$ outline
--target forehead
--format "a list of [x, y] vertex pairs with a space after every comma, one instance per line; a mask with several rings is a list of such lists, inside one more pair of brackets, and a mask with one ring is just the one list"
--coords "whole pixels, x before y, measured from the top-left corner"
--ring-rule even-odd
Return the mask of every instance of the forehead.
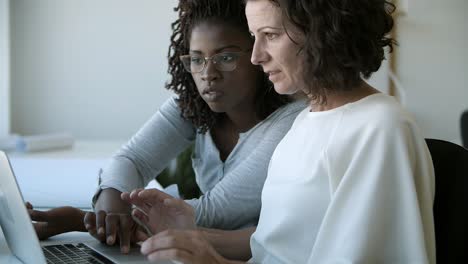
[[246, 14], [250, 30], [254, 32], [264, 27], [269, 27], [282, 28], [282, 18], [281, 9], [268, 0], [248, 0], [246, 6]]
[[248, 32], [238, 27], [224, 23], [220, 22], [216, 23], [211, 21], [212, 22], [202, 22], [193, 27], [190, 40], [190, 50], [196, 50], [204, 52], [207, 52], [228, 46], [235, 46], [241, 49], [249, 49], [253, 44], [249, 36]]

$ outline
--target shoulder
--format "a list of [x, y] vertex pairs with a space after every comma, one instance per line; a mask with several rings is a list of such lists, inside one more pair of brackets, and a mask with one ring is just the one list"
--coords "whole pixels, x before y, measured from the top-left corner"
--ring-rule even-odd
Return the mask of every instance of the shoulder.
[[178, 101], [178, 96], [174, 95], [172, 95], [162, 104], [159, 110], [161, 111], [170, 110], [175, 110], [180, 111], [180, 109], [177, 99]]
[[274, 141], [278, 141], [283, 138], [285, 134], [289, 131], [297, 116], [306, 106], [306, 101], [295, 101], [285, 105], [281, 107], [271, 114], [265, 119], [258, 123], [254, 128], [249, 131], [249, 138], [253, 140], [258, 140], [259, 138], [266, 139], [266, 138], [270, 139], [274, 138]]
[[409, 146], [416, 142], [422, 142], [423, 137], [415, 122], [411, 116], [394, 98], [384, 95], [374, 95], [359, 102], [351, 104], [343, 109], [341, 119], [338, 126], [334, 130], [333, 135], [330, 141], [330, 148], [338, 150], [344, 147], [353, 152], [352, 150], [359, 151], [363, 149], [376, 148], [392, 148], [398, 145], [405, 145]]
[[375, 94], [361, 100], [346, 107], [343, 112], [343, 124], [351, 128], [356, 126], [356, 129], [381, 131], [390, 130], [394, 131], [397, 129], [415, 125], [412, 117], [393, 97], [382, 94]]
[[264, 121], [265, 122], [276, 122], [282, 120], [294, 120], [300, 112], [306, 108], [307, 104], [306, 100], [297, 100], [292, 102], [291, 102], [279, 108], [267, 117]]

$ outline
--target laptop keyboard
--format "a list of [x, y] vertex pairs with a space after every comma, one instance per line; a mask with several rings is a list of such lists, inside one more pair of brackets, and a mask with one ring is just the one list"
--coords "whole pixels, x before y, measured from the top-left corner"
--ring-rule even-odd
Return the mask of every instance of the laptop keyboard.
[[57, 263], [84, 263], [89, 263], [98, 264], [105, 263], [103, 264], [111, 263], [115, 263], [110, 260], [89, 247], [82, 243], [77, 243], [75, 244], [63, 244], [59, 245], [43, 246], [42, 248], [48, 264]]

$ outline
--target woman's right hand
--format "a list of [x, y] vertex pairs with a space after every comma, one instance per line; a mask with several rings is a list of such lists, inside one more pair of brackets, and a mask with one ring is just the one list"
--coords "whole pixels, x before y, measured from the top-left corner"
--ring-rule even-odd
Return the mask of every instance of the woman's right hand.
[[128, 193], [122, 193], [121, 198], [126, 201], [136, 206], [132, 213], [140, 222], [150, 230], [153, 235], [169, 229], [196, 229], [195, 218], [195, 213], [193, 207], [186, 203], [184, 200], [175, 198], [157, 189], [138, 189]]
[[125, 254], [129, 252], [130, 248], [130, 243], [144, 240], [145, 236], [138, 227], [137, 223], [131, 218], [131, 206], [120, 198], [121, 192], [111, 188], [102, 190], [95, 205], [95, 212], [86, 214], [83, 220], [86, 228], [90, 234], [100, 241], [109, 245], [114, 245], [118, 240], [120, 244], [121, 252]]
[[194, 230], [174, 230], [170, 229], [159, 233], [147, 239], [141, 246], [141, 253], [146, 256], [149, 261], [154, 262], [161, 260], [168, 260], [179, 261], [183, 263], [198, 264], [212, 263], [215, 264], [231, 264], [244, 263], [242, 262], [228, 260], [219, 255], [213, 247], [204, 236], [202, 231]]

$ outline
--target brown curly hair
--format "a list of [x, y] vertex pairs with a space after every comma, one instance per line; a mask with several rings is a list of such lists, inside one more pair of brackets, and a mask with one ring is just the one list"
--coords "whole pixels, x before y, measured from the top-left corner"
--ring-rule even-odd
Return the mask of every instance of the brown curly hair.
[[[227, 25], [234, 26], [245, 32], [246, 36], [250, 36], [245, 13], [245, 3], [241, 0], [180, 0], [178, 5], [174, 10], [179, 13], [179, 18], [172, 25], [173, 34], [170, 39], [171, 43], [169, 47], [168, 57], [169, 65], [168, 73], [171, 75], [171, 79], [166, 83], [166, 88], [175, 92], [178, 96], [178, 104], [181, 110], [182, 117], [190, 121], [197, 129], [198, 133], [205, 133], [212, 128], [223, 114], [213, 112], [199, 94], [195, 83], [191, 74], [185, 70], [179, 56], [188, 54], [192, 29], [200, 23], [206, 21], [218, 23], [226, 23]], [[274, 111], [283, 105], [289, 102], [289, 97], [277, 94], [264, 74], [255, 99], [257, 116], [262, 120]], [[262, 68], [258, 68], [260, 75]]]
[[313, 98], [325, 103], [327, 90], [350, 90], [360, 84], [362, 78], [368, 78], [380, 68], [382, 62], [385, 58], [384, 48], [388, 46], [391, 53], [396, 40], [387, 36], [392, 29], [394, 22], [391, 15], [396, 7], [390, 2], [385, 0], [268, 0], [281, 8], [284, 17], [304, 34], [305, 41], [301, 48], [300, 54], [305, 54], [304, 80], [312, 84], [310, 92]]

